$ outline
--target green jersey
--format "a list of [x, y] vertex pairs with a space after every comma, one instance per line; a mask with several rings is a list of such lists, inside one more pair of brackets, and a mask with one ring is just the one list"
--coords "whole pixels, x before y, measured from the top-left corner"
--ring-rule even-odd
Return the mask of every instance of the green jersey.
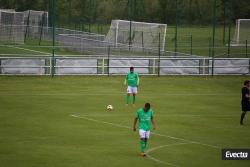
[[139, 78], [138, 73], [134, 72], [133, 73], [129, 72], [126, 76], [126, 81], [127, 79], [128, 86], [135, 87], [137, 86]]
[[145, 112], [143, 108], [140, 108], [137, 112], [137, 116], [136, 116], [138, 119], [139, 125], [138, 123], [138, 128], [146, 131], [150, 130], [151, 124], [151, 120], [153, 117], [153, 110], [151, 109], [150, 108], [148, 112]]

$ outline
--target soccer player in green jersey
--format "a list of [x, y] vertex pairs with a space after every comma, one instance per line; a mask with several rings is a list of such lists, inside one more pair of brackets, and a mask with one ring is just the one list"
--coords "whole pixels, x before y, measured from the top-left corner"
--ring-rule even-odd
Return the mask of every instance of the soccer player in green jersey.
[[155, 129], [155, 123], [153, 115], [153, 111], [150, 106], [150, 103], [146, 103], [144, 107], [139, 109], [137, 112], [137, 114], [134, 120], [133, 130], [136, 131], [137, 120], [139, 122], [138, 126], [140, 138], [141, 156], [146, 156], [145, 151], [145, 150], [147, 146], [147, 142], [149, 138], [150, 134], [151, 122], [153, 126], [153, 129]]
[[130, 72], [126, 75], [124, 83], [124, 85], [128, 85], [127, 89], [126, 104], [128, 105], [130, 101], [130, 95], [133, 95], [133, 104], [135, 104], [137, 91], [137, 87], [139, 86], [139, 77], [138, 73], [134, 72], [134, 68], [132, 67], [130, 67]]

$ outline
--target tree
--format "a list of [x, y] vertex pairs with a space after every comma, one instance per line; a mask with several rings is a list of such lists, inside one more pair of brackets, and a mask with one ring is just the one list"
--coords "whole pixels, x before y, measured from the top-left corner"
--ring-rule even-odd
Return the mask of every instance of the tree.
[[233, 18], [235, 19], [239, 19], [239, 18], [243, 19], [248, 18], [249, 20], [250, 16], [250, 1], [248, 0], [233, 0], [232, 4], [233, 8]]
[[159, 0], [159, 9], [161, 20], [161, 22], [166, 24], [167, 22], [167, 7], [168, 1], [166, 0]]

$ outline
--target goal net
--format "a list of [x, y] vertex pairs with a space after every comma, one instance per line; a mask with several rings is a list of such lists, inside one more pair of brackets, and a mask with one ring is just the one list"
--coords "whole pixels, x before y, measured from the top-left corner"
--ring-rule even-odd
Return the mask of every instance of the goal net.
[[159, 46], [161, 51], [164, 51], [165, 45], [165, 41], [167, 26], [166, 24], [148, 23], [143, 22], [139, 22], [123, 20], [112, 20], [110, 28], [105, 40], [106, 41], [110, 43], [116, 47], [130, 47], [134, 50], [138, 50], [149, 49], [158, 50]]
[[26, 34], [27, 32], [29, 36], [36, 38], [41, 32], [43, 27], [48, 27], [48, 12], [42, 11], [26, 10], [28, 11], [24, 11], [24, 16], [26, 28]]
[[7, 43], [12, 43], [23, 44], [26, 36], [36, 39], [40, 37], [41, 33], [43, 33], [43, 31], [48, 31], [48, 12], [43, 11], [39, 11], [29, 10], [22, 12], [17, 12], [13, 9], [0, 9], [0, 41]]
[[246, 40], [247, 40], [249, 44], [250, 42], [250, 19], [240, 19], [236, 20], [235, 34], [233, 39], [231, 45], [240, 46], [244, 45], [246, 44]]
[[23, 44], [24, 42], [24, 16], [23, 12], [16, 12], [13, 10], [9, 9], [5, 10], [6, 9], [0, 9], [0, 41]]

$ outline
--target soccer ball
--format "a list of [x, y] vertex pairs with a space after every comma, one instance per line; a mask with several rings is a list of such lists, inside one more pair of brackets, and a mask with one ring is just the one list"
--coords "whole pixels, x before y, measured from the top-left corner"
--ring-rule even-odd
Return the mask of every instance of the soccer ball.
[[112, 105], [108, 105], [107, 108], [108, 111], [112, 111], [113, 110], [113, 106]]

